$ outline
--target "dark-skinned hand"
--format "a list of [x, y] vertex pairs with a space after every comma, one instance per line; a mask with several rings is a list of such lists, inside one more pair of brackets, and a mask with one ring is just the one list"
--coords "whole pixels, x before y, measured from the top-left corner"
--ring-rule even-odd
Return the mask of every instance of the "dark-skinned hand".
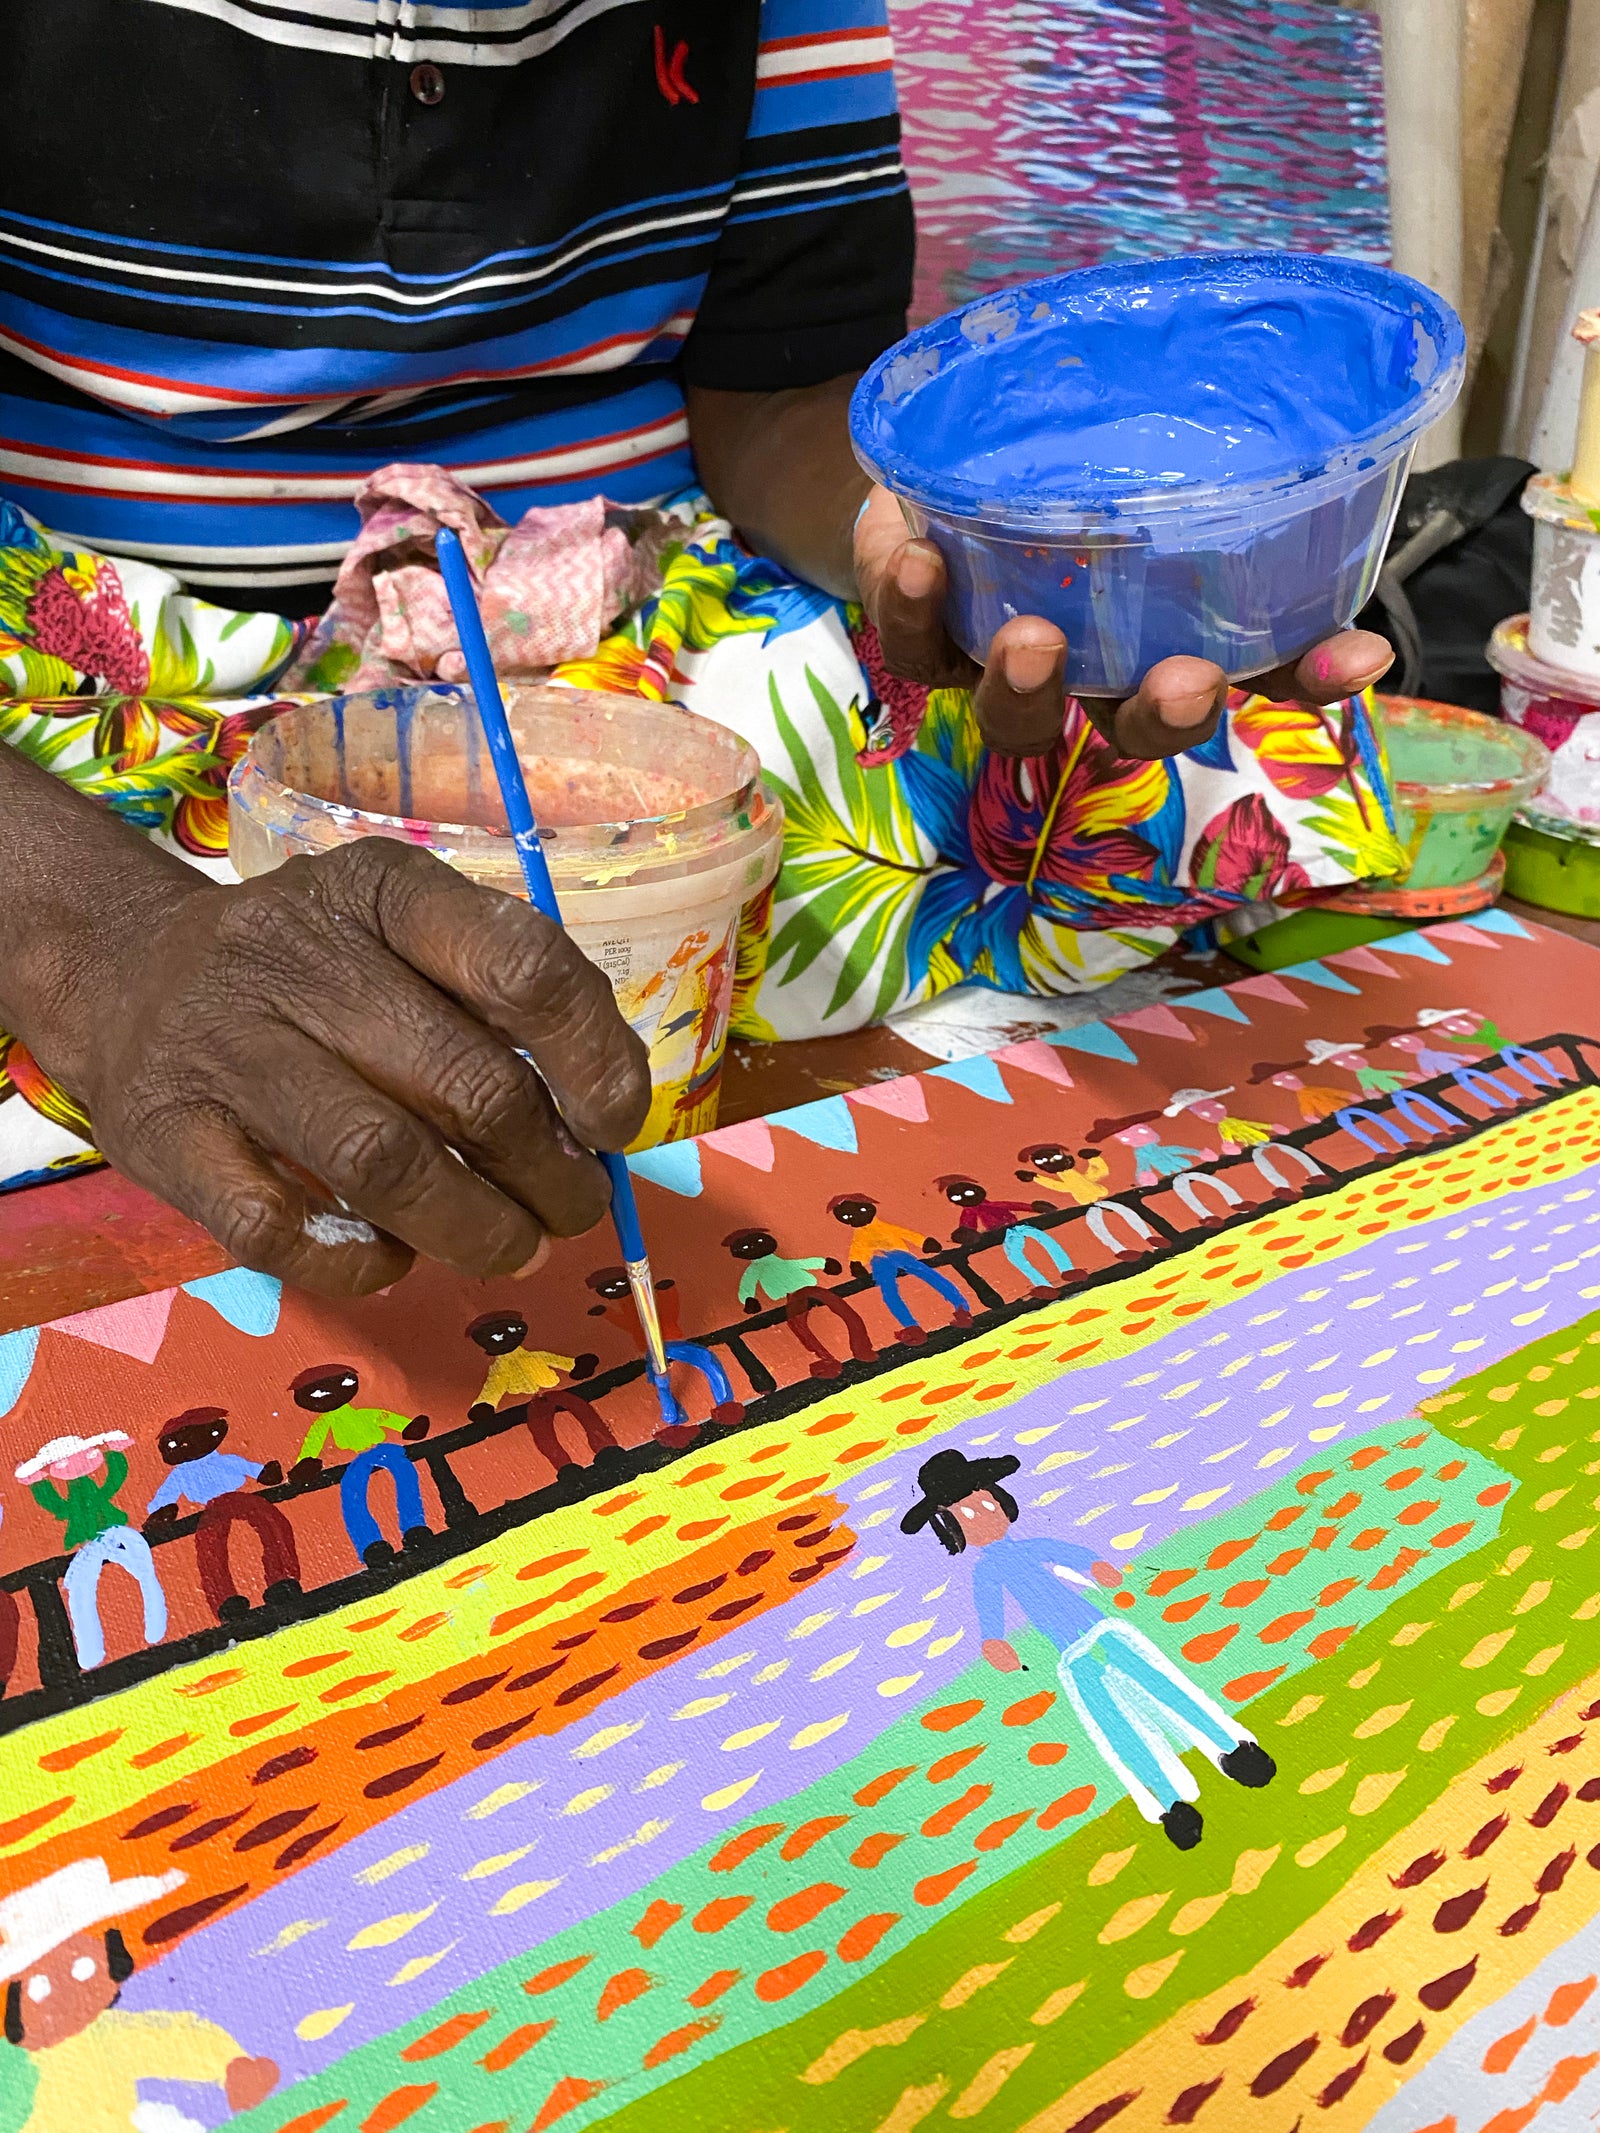
[[[982, 738], [991, 752], [1012, 757], [1040, 756], [1056, 743], [1063, 731], [1066, 641], [1059, 627], [1039, 617], [1017, 617], [996, 633], [983, 666], [957, 647], [945, 627], [943, 613], [947, 584], [944, 559], [932, 539], [912, 537], [893, 495], [877, 486], [855, 530], [855, 565], [861, 599], [877, 630], [890, 671], [927, 686], [969, 688]], [[1084, 710], [1123, 758], [1157, 760], [1200, 745], [1214, 731], [1230, 684], [1218, 665], [1196, 658], [1177, 655], [1152, 666], [1134, 695], [1124, 700], [1084, 699]], [[1249, 681], [1250, 689], [1272, 699], [1334, 703], [1378, 680], [1393, 660], [1387, 641], [1371, 632], [1345, 631], [1308, 650], [1299, 660]]]
[[605, 1216], [609, 1183], [589, 1148], [622, 1149], [642, 1124], [650, 1097], [646, 1050], [620, 1017], [609, 983], [560, 929], [522, 902], [472, 884], [421, 849], [370, 837], [230, 888], [170, 865], [154, 883], [139, 955], [81, 979], [118, 1003], [83, 1056], [61, 1064], [90, 1115], [97, 1144], [120, 1169], [202, 1223], [240, 1263], [330, 1295], [367, 1293], [395, 1281], [420, 1254], [478, 1279], [527, 1271], [545, 1255], [547, 1235], [579, 1235]]

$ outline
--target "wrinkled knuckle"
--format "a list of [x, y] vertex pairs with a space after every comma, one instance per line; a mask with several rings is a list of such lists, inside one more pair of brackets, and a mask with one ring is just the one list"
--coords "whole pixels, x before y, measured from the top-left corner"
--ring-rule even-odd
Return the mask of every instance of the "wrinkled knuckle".
[[421, 1128], [402, 1112], [356, 1107], [337, 1123], [328, 1143], [328, 1162], [334, 1174], [329, 1181], [359, 1190], [369, 1184], [378, 1184], [389, 1194], [405, 1198], [418, 1184], [430, 1165], [433, 1151]]
[[246, 1188], [232, 1191], [207, 1225], [231, 1258], [252, 1271], [275, 1272], [289, 1259], [299, 1241], [297, 1226], [283, 1201], [267, 1191]]
[[619, 1019], [619, 1027], [605, 1051], [585, 1107], [594, 1123], [596, 1140], [608, 1148], [624, 1148], [642, 1128], [651, 1103], [652, 1089], [648, 1051], [641, 1039]]
[[436, 1087], [441, 1102], [463, 1136], [477, 1145], [492, 1144], [529, 1116], [533, 1101], [529, 1075], [511, 1053], [476, 1044], [462, 1047], [438, 1072]]

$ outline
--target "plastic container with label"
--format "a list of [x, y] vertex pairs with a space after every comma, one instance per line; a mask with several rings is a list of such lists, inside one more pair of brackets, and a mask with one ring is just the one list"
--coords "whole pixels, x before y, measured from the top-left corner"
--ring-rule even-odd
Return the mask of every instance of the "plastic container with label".
[[[685, 710], [632, 697], [549, 687], [508, 688], [507, 709], [567, 931], [612, 982], [621, 1011], [649, 1047], [654, 1099], [638, 1148], [702, 1132], [714, 1125], [742, 911], [773, 882], [781, 854], [782, 810], [763, 788], [756, 753], [733, 731]], [[229, 780], [230, 856], [241, 876], [259, 875], [293, 857], [376, 835], [421, 845], [476, 882], [523, 898], [526, 894], [470, 689], [442, 685], [401, 687], [289, 707], [257, 734]]]

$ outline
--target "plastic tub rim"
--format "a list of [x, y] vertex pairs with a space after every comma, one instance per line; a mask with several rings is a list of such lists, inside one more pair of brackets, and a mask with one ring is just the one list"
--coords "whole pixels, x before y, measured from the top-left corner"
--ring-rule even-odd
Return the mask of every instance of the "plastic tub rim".
[[1502, 802], [1514, 811], [1538, 792], [1548, 777], [1551, 759], [1548, 747], [1525, 729], [1462, 707], [1420, 698], [1380, 698], [1379, 705], [1385, 731], [1411, 714], [1443, 709], [1458, 719], [1476, 720], [1510, 743], [1513, 752], [1521, 756], [1526, 766], [1519, 774], [1484, 780], [1449, 780], [1430, 784], [1395, 777], [1391, 780], [1396, 803], [1413, 813], [1466, 812], [1490, 802]]

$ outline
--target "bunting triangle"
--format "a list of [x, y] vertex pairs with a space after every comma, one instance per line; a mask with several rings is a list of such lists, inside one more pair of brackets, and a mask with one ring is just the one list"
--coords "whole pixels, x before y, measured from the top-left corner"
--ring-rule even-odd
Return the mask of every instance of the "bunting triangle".
[[276, 1328], [280, 1311], [282, 1283], [272, 1277], [240, 1267], [182, 1284], [185, 1293], [207, 1304], [235, 1329], [257, 1339], [270, 1336]]
[[1177, 1003], [1184, 1011], [1193, 1009], [1249, 1027], [1249, 1019], [1228, 991], [1222, 988], [1207, 988], [1183, 995]]
[[928, 1116], [925, 1094], [917, 1074], [902, 1074], [849, 1092], [849, 1101], [857, 1106], [879, 1111], [908, 1123], [925, 1123]]
[[1320, 960], [1313, 959], [1285, 967], [1281, 974], [1319, 988], [1358, 996], [1360, 988], [1352, 985], [1327, 968]]
[[700, 1137], [703, 1144], [725, 1156], [763, 1172], [770, 1172], [774, 1166], [775, 1150], [769, 1125], [764, 1118], [754, 1118], [708, 1132]]
[[1533, 938], [1526, 928], [1508, 913], [1496, 906], [1465, 917], [1462, 923], [1473, 928], [1487, 932], [1525, 939]]
[[162, 1344], [175, 1291], [170, 1289], [138, 1296], [50, 1323], [50, 1330], [118, 1352], [148, 1364], [153, 1362]]
[[1146, 1007], [1112, 1017], [1113, 1023], [1118, 1027], [1138, 1032], [1191, 1042], [1197, 1041], [1196, 1033], [1180, 1021], [1170, 1008], [1159, 1002]]
[[1467, 922], [1451, 922], [1433, 926], [1430, 930], [1431, 936], [1464, 944], [1485, 947], [1498, 951], [1499, 944], [1494, 935], [1495, 929], [1486, 929]]
[[698, 1141], [690, 1140], [663, 1143], [654, 1148], [631, 1154], [627, 1157], [628, 1167], [633, 1174], [684, 1197], [699, 1197], [703, 1184]]
[[38, 1328], [31, 1327], [0, 1335], [0, 1415], [7, 1413], [17, 1402], [26, 1386], [32, 1367], [38, 1343]]
[[1270, 973], [1263, 973], [1238, 982], [1231, 988], [1234, 992], [1307, 1011], [1307, 1004], [1284, 984], [1278, 976]]
[[1047, 1080], [1060, 1087], [1071, 1088], [1075, 1086], [1070, 1074], [1056, 1052], [1038, 1038], [1032, 1038], [1000, 1048], [991, 1056], [1003, 1065]]
[[1398, 975], [1365, 945], [1359, 945], [1350, 949], [1332, 954], [1325, 959], [1329, 963], [1338, 965], [1361, 974], [1392, 978]]
[[1050, 1045], [1107, 1058], [1126, 1064], [1138, 1064], [1137, 1056], [1108, 1024], [1093, 1022], [1079, 1025], [1071, 1029], [1049, 1033], [1042, 1041]]
[[821, 1147], [839, 1152], [855, 1154], [858, 1146], [854, 1123], [848, 1105], [842, 1096], [834, 1096], [778, 1112], [772, 1116], [771, 1124], [785, 1128]]
[[928, 1077], [950, 1081], [991, 1102], [1010, 1104], [1013, 1099], [993, 1058], [985, 1053], [967, 1059], [950, 1062], [927, 1070]]
[[1385, 937], [1384, 946], [1386, 952], [1448, 966], [1452, 959], [1433, 943], [1425, 933], [1414, 930], [1403, 934]]

